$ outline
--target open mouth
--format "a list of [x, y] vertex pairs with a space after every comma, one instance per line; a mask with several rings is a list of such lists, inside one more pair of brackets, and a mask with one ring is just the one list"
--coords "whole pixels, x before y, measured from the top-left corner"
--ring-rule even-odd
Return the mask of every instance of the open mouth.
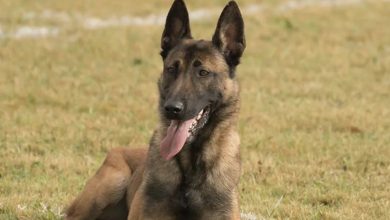
[[188, 120], [183, 121], [175, 120], [171, 120], [170, 126], [168, 127], [166, 136], [162, 141], [160, 145], [160, 154], [164, 159], [169, 160], [179, 153], [186, 143], [192, 142], [197, 133], [204, 127], [208, 120], [209, 116], [210, 108], [206, 107], [199, 112], [196, 116]]
[[209, 108], [207, 106], [206, 108], [201, 110], [195, 119], [192, 123], [188, 131], [190, 135], [189, 136], [187, 139], [187, 141], [191, 141], [193, 140], [188, 140], [189, 138], [193, 138], [201, 128], [203, 128], [206, 123], [208, 119], [209, 112]]

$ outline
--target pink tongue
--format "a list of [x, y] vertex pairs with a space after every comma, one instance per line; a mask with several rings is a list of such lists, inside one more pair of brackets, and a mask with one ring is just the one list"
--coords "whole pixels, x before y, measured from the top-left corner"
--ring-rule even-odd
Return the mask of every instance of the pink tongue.
[[163, 158], [167, 160], [169, 160], [177, 154], [183, 147], [189, 134], [189, 129], [194, 120], [195, 119], [191, 119], [186, 121], [182, 121], [172, 120], [170, 125], [168, 129], [167, 130], [167, 135], [162, 141], [160, 145], [160, 153]]

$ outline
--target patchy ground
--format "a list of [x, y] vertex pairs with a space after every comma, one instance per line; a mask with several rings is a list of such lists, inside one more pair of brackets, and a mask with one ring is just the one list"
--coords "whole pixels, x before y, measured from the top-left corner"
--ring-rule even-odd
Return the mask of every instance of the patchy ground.
[[[242, 107], [240, 125], [242, 144], [243, 174], [241, 184], [241, 207], [247, 218], [264, 219], [390, 219], [390, 4], [386, 0], [368, 1], [344, 0], [292, 1], [262, 1], [238, 0], [244, 11], [248, 47], [237, 73], [241, 83]], [[59, 219], [65, 204], [81, 190], [87, 178], [94, 174], [109, 149], [116, 146], [137, 146], [146, 144], [157, 121], [156, 106], [157, 94], [156, 81], [161, 70], [161, 60], [158, 54], [162, 26], [160, 21], [161, 13], [167, 13], [170, 1], [158, 1], [80, 1], [73, 3], [62, 1], [0, 1], [0, 219]], [[188, 3], [190, 10], [202, 15], [193, 14], [193, 32], [195, 37], [210, 38], [215, 27], [217, 15], [227, 1], [193, 1]], [[135, 25], [128, 21], [137, 18], [144, 20], [154, 15], [150, 24]], [[89, 19], [109, 25], [90, 28], [84, 23]], [[36, 32], [41, 33], [16, 37], [16, 33]]]

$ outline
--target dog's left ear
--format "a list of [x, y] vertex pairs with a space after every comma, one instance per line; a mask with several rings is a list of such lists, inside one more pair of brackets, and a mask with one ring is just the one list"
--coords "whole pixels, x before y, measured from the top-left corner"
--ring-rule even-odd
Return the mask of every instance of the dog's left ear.
[[221, 14], [214, 34], [212, 40], [213, 44], [222, 52], [229, 66], [233, 68], [239, 64], [240, 58], [245, 48], [244, 23], [238, 6], [235, 1], [230, 1], [225, 7]]
[[162, 47], [161, 55], [164, 59], [167, 55], [170, 50], [182, 39], [188, 39], [192, 38], [191, 33], [189, 21], [189, 17], [187, 9], [185, 4], [183, 0], [175, 0], [170, 9], [167, 16], [166, 21], [165, 27], [162, 35], [161, 42], [161, 49]]

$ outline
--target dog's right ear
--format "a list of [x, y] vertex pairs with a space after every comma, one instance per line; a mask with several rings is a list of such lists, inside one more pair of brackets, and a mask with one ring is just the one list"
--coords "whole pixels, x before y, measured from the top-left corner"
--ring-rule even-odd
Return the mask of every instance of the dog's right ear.
[[162, 51], [160, 53], [164, 60], [169, 51], [182, 39], [188, 39], [192, 38], [190, 29], [188, 12], [185, 3], [181, 0], [175, 0], [170, 9], [166, 19], [165, 29], [164, 29], [161, 40], [161, 47]]

